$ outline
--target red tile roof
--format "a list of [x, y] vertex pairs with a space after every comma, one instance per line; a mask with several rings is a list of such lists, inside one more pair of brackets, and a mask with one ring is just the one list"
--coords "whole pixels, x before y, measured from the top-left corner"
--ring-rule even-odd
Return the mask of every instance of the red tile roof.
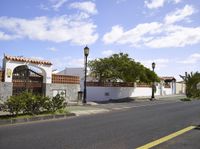
[[40, 60], [28, 58], [16, 56], [11, 56], [5, 55], [5, 57], [4, 55], [5, 59], [14, 61], [27, 62], [38, 64], [52, 65], [52, 63], [48, 61], [44, 60]]
[[177, 80], [173, 77], [160, 77], [161, 80]]

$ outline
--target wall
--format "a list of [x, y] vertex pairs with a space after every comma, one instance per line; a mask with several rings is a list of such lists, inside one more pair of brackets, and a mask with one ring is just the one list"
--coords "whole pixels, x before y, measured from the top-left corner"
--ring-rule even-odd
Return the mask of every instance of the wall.
[[45, 91], [46, 91], [45, 95], [51, 97], [53, 97], [53, 90], [65, 90], [66, 92], [66, 101], [77, 101], [77, 98], [78, 92], [80, 89], [80, 85], [78, 84], [59, 84], [55, 83], [53, 84], [44, 84], [45, 86]]
[[4, 100], [4, 101], [8, 99], [6, 98], [10, 98], [8, 97], [12, 96], [12, 91], [13, 83], [7, 82], [0, 82], [0, 99]]
[[178, 83], [177, 81], [176, 86], [176, 94], [185, 94], [186, 87], [185, 83]]
[[163, 94], [161, 95], [172, 95], [172, 88], [163, 88]]
[[[103, 87], [95, 86], [97, 87], [92, 86], [88, 86], [87, 89], [87, 101], [105, 101], [111, 99], [117, 99], [129, 97], [147, 96], [151, 97], [152, 91], [153, 90], [149, 87]], [[158, 85], [156, 91], [155, 95], [160, 95], [161, 89], [160, 91], [159, 87]], [[170, 92], [170, 91], [165, 89], [166, 94], [169, 94]]]

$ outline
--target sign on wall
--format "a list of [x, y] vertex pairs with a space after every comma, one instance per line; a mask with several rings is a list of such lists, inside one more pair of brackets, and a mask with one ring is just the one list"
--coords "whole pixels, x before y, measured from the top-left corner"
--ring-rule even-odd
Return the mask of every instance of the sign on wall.
[[12, 70], [8, 68], [7, 69], [7, 76], [9, 79], [12, 75]]

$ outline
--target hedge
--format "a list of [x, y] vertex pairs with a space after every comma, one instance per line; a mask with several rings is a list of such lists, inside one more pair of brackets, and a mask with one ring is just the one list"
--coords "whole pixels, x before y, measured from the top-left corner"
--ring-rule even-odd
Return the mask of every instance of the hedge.
[[58, 94], [55, 97], [51, 98], [38, 95], [35, 95], [29, 92], [24, 92], [20, 94], [15, 96], [12, 96], [4, 103], [3, 110], [8, 112], [16, 116], [20, 113], [27, 114], [38, 114], [45, 111], [50, 112], [55, 112], [56, 110], [64, 108], [64, 102], [65, 98]]

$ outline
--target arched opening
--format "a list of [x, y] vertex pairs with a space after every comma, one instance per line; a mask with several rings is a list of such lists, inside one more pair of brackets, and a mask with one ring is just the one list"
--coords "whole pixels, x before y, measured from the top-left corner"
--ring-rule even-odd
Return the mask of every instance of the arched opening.
[[22, 92], [26, 91], [31, 92], [35, 94], [43, 95], [43, 78], [42, 71], [40, 69], [30, 66], [24, 65], [23, 65], [16, 67], [13, 71], [12, 77], [13, 87], [13, 95], [16, 95]]

